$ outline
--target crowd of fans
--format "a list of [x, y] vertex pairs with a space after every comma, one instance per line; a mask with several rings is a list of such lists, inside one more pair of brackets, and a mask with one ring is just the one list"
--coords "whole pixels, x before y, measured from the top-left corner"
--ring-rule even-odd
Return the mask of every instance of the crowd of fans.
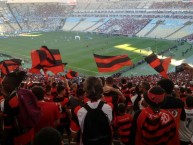
[[[63, 76], [58, 75], [54, 76], [47, 76], [32, 74], [27, 74], [23, 71], [18, 71], [10, 73], [3, 78], [1, 85], [1, 91], [0, 104], [1, 108], [0, 115], [0, 144], [7, 145], [27, 144], [32, 141], [34, 145], [62, 145], [64, 141], [64, 134], [67, 134], [68, 144], [93, 145], [97, 144], [106, 145], [110, 145], [112, 140], [117, 140], [126, 145], [158, 144], [171, 145], [175, 143], [177, 145], [186, 145], [193, 144], [193, 117], [193, 68], [187, 64], [183, 64], [183, 71], [178, 73], [169, 73], [169, 79], [163, 79], [158, 75], [154, 75], [127, 77], [109, 77], [105, 78], [89, 77], [77, 77], [73, 79], [67, 79]], [[28, 128], [23, 127], [26, 122], [21, 122], [20, 115], [24, 112], [21, 111], [22, 101], [18, 99], [22, 89], [31, 90], [36, 99], [40, 112], [34, 120], [35, 126]], [[88, 119], [94, 117], [95, 121], [105, 116], [96, 115], [87, 117], [91, 108], [92, 112], [98, 106], [107, 116], [108, 123], [97, 126], [87, 127], [93, 123]], [[31, 93], [24, 94], [25, 90], [22, 97], [27, 97]], [[94, 134], [96, 138], [89, 139]], [[108, 128], [110, 124], [110, 133]]]
[[[51, 31], [53, 30], [60, 29], [64, 24], [59, 22], [64, 20], [67, 15], [73, 11], [74, 7], [75, 6], [72, 6], [60, 5], [56, 3], [54, 4], [30, 4], [27, 3], [23, 4], [8, 4], [7, 7], [7, 11], [6, 8], [3, 12], [3, 15], [4, 19], [7, 19], [11, 26], [17, 25], [18, 27], [18, 23], [20, 25], [21, 29], [15, 27], [12, 28], [11, 29], [8, 24], [8, 30], [5, 26], [2, 30], [4, 32], [10, 31], [10, 29], [14, 33], [16, 30], [17, 32], [24, 31], [22, 32], [31, 31], [42, 31], [47, 30]], [[2, 25], [7, 25], [3, 23]]]
[[107, 9], [141, 9], [190, 9], [190, 11], [193, 7], [193, 6], [192, 2], [185, 2], [179, 1], [173, 2], [175, 1], [167, 2], [147, 2], [141, 1], [143, 2], [135, 1], [129, 1], [109, 2], [103, 2], [97, 1], [99, 2], [93, 1], [89, 1], [91, 2], [84, 1], [86, 2], [79, 2], [78, 1], [77, 6], [78, 4], [77, 9], [80, 9], [85, 10], [83, 9], [91, 10], [95, 10], [100, 9], [98, 10]]
[[139, 4], [139, 2], [133, 2], [131, 3], [127, 1], [123, 1], [119, 2], [79, 2], [77, 5], [76, 9], [79, 10], [86, 10], [84, 9], [89, 10], [106, 10], [111, 9], [109, 10], [118, 9], [132, 9], [137, 8], [137, 7]]
[[101, 27], [100, 26], [97, 30], [97, 32], [102, 33], [110, 33], [123, 35], [127, 35], [132, 36], [134, 35], [147, 25], [147, 23], [150, 21], [145, 19], [140, 20], [128, 18], [123, 18], [121, 19], [111, 19], [107, 22]]
[[62, 17], [66, 15], [71, 10], [73, 10], [73, 8], [72, 6], [68, 6], [56, 4], [13, 4], [11, 5], [10, 3], [10, 8], [12, 8], [14, 14], [20, 18], [19, 21], [22, 21], [24, 19], [33, 19], [31, 18], [38, 19], [42, 18], [57, 17]]
[[[147, 144], [188, 145], [193, 145], [193, 68], [186, 64], [182, 67], [185, 71], [178, 73], [169, 73], [169, 79], [164, 79], [157, 75], [125, 77], [109, 77], [105, 78], [89, 77], [79, 77], [72, 79], [67, 79], [63, 76], [58, 75], [54, 76], [47, 76], [31, 74], [26, 75], [24, 71], [13, 72], [4, 77], [0, 86], [0, 145], [26, 145], [31, 143], [34, 145], [62, 145], [64, 142], [64, 134], [67, 134], [68, 144], [85, 145], [110, 145], [112, 140], [117, 140], [125, 145], [143, 145]], [[15, 14], [16, 18], [23, 28], [27, 30], [38, 31], [46, 29], [55, 30], [63, 25], [62, 18], [72, 11], [74, 7], [66, 8], [66, 6], [55, 4], [38, 5], [34, 4], [14, 4], [10, 6]], [[124, 35], [134, 35], [147, 25], [150, 20], [144, 19], [122, 18], [112, 18], [96, 31], [100, 33], [112, 33]], [[21, 116], [25, 110], [20, 108], [24, 106], [21, 98], [22, 88], [25, 94], [22, 97], [28, 96], [35, 97], [34, 108], [36, 115], [34, 118], [29, 118], [34, 121], [30, 125], [23, 121]], [[172, 8], [181, 9], [189, 9], [193, 8], [193, 3], [172, 2], [160, 3], [154, 3], [149, 7], [152, 9], [168, 9]], [[99, 114], [104, 117], [100, 111], [106, 114], [107, 124], [100, 124], [101, 126], [95, 126], [87, 127], [92, 123], [87, 120], [90, 110], [94, 111], [97, 107]], [[109, 3], [97, 5], [96, 9], [113, 9], [136, 8], [141, 4], [136, 2], [130, 3], [124, 2], [120, 3]], [[190, 15], [179, 15], [170, 11], [172, 18], [190, 18]], [[147, 18], [168, 16], [164, 14], [159, 15], [149, 14]], [[94, 139], [90, 137], [91, 134], [90, 129], [96, 134]], [[84, 7], [95, 9], [92, 4], [88, 4]], [[134, 15], [139, 18], [143, 18], [144, 14]], [[99, 117], [95, 115], [93, 120], [97, 121]], [[191, 34], [188, 39], [193, 39]], [[26, 115], [24, 119], [29, 119]], [[32, 102], [28, 104], [30, 106]], [[9, 18], [14, 19], [14, 17]]]
[[176, 2], [156, 2], [152, 4], [150, 8], [155, 9], [192, 9], [193, 7], [193, 3], [191, 2], [185, 2], [180, 1]]
[[193, 34], [189, 36], [186, 38], [189, 40], [193, 40]]
[[[7, 27], [3, 27], [2, 32], [10, 31], [14, 32], [18, 30], [18, 23], [23, 31], [33, 31], [52, 30], [61, 29], [65, 23], [61, 23], [65, 18], [70, 16], [73, 17], [120, 17], [120, 19], [125, 19], [122, 17], [131, 17], [134, 19], [138, 18], [145, 19], [162, 18], [166, 19], [170, 18], [181, 19], [192, 19], [192, 11], [193, 3], [189, 2], [159, 2], [151, 3], [145, 8], [139, 6], [143, 6], [143, 2], [136, 2], [132, 1], [132, 2], [127, 1], [111, 2], [106, 2], [94, 1], [96, 2], [88, 1], [90, 2], [84, 1], [86, 2], [79, 2], [76, 6], [72, 6], [68, 5], [68, 6], [57, 3], [40, 4], [36, 3], [14, 4], [8, 4], [7, 7], [2, 9], [3, 13], [3, 19], [7, 20], [7, 22], [11, 24], [12, 28], [9, 25]], [[8, 25], [3, 21], [1, 21], [2, 25]], [[127, 35], [130, 32], [126, 32]]]

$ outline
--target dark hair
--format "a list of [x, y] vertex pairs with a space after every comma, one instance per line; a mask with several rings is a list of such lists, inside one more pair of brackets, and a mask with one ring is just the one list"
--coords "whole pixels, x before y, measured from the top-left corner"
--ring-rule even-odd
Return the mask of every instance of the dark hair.
[[187, 88], [186, 91], [186, 93], [191, 94], [192, 94], [192, 92], [190, 88]]
[[128, 82], [127, 84], [128, 88], [132, 88], [133, 85], [132, 82]]
[[114, 82], [113, 77], [107, 77], [106, 80], [106, 84], [113, 85]]
[[88, 77], [85, 82], [84, 85], [84, 89], [86, 93], [88, 98], [92, 101], [96, 101], [102, 97], [103, 89], [102, 83], [100, 79], [95, 77]]
[[161, 79], [160, 82], [159, 80], [157, 84], [163, 89], [164, 89], [167, 94], [172, 94], [172, 92], [174, 88], [174, 83], [169, 79]]
[[126, 109], [126, 105], [123, 103], [119, 103], [118, 106], [118, 112], [121, 113], [125, 113]]
[[60, 86], [64, 84], [62, 82], [58, 82], [58, 86]]
[[47, 92], [51, 91], [51, 86], [49, 85], [48, 84], [45, 88], [45, 92]]
[[104, 77], [100, 77], [100, 78], [102, 82], [103, 87], [105, 84], [105, 78]]
[[31, 87], [33, 88], [31, 89], [33, 93], [37, 98], [39, 100], [43, 100], [44, 98], [44, 91], [42, 87], [40, 86], [33, 86], [35, 87]]
[[138, 88], [141, 86], [137, 85], [135, 87], [135, 93], [138, 95], [142, 94], [142, 91]]
[[53, 86], [55, 89], [56, 85], [56, 82], [53, 82], [52, 84], [52, 88]]
[[186, 104], [188, 108], [192, 108], [193, 106], [193, 97], [191, 96], [187, 96], [186, 103]]
[[61, 85], [57, 86], [57, 93], [62, 93], [60, 92], [64, 91], [65, 87]]
[[79, 97], [84, 95], [85, 91], [82, 89], [77, 89], [76, 92], [76, 96]]
[[58, 131], [55, 129], [50, 127], [46, 127], [46, 128], [41, 129], [35, 136], [33, 143], [33, 145], [61, 145], [62, 140], [62, 136], [59, 131]]
[[128, 81], [124, 78], [121, 79], [121, 84], [126, 84], [127, 82]]
[[17, 88], [18, 88], [21, 83], [25, 78], [26, 76], [26, 72], [22, 71], [14, 71], [16, 72], [12, 72], [8, 74], [4, 77], [2, 82], [2, 86], [5, 92], [10, 93]]
[[145, 81], [143, 81], [141, 85], [147, 92], [150, 88], [150, 86], [149, 82]]
[[187, 90], [183, 87], [180, 87], [180, 91], [181, 93], [185, 93], [186, 91]]

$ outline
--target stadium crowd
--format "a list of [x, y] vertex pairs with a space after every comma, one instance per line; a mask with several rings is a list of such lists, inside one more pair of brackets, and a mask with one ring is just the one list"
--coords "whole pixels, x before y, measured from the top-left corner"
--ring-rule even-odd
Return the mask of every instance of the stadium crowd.
[[193, 40], [193, 34], [189, 36], [186, 38], [189, 40]]
[[130, 18], [124, 18], [122, 19], [111, 19], [101, 27], [97, 29], [97, 32], [102, 33], [109, 33], [125, 35], [133, 36], [134, 35], [147, 25], [147, 24], [149, 21], [150, 20], [143, 19], [139, 20]]
[[[183, 64], [181, 72], [168, 73], [169, 79], [163, 79], [159, 74], [143, 76], [121, 77], [117, 76], [109, 77], [77, 77], [69, 79], [61, 75], [48, 76], [33, 74], [28, 74], [22, 70], [10, 73], [3, 77], [0, 87], [0, 145], [62, 145], [66, 143], [76, 145], [109, 145], [117, 141], [124, 145], [193, 145], [193, 68], [187, 64]], [[140, 2], [133, 3], [121, 2], [118, 4], [114, 2], [96, 5], [89, 3], [85, 5], [77, 6], [77, 10], [86, 8], [92, 12], [80, 12], [72, 13], [71, 16], [90, 17], [90, 16], [101, 17], [109, 17], [109, 11], [104, 9], [114, 9], [111, 16], [119, 18], [111, 18], [96, 30], [100, 33], [109, 33], [133, 36], [147, 25], [152, 18], [164, 18], [191, 19], [193, 15], [185, 15], [180, 9], [193, 9], [193, 3], [171, 2], [164, 3], [160, 2], [152, 3], [152, 5], [144, 5], [140, 6]], [[60, 29], [65, 23], [65, 18], [74, 8], [73, 6], [68, 9], [64, 5], [53, 4], [40, 5], [38, 4], [10, 4], [9, 7], [13, 10], [7, 16], [15, 14], [7, 24], [17, 20], [23, 29], [27, 31], [56, 30]], [[130, 14], [126, 15], [125, 12], [116, 11], [117, 9], [136, 8], [146, 7], [155, 11], [142, 11], [138, 14], [137, 10]], [[158, 11], [161, 9], [178, 9], [178, 12], [168, 11]], [[102, 10], [101, 15], [91, 11], [98, 9]], [[181, 53], [184, 57], [192, 47]], [[193, 39], [191, 34], [188, 39]], [[186, 14], [193, 14], [191, 11]], [[125, 17], [118, 17], [123, 14]]]
[[190, 2], [183, 2], [180, 1], [176, 2], [156, 2], [152, 4], [150, 8], [155, 9], [192, 9], [193, 7], [192, 3]]
[[[112, 141], [118, 140], [125, 145], [140, 145], [151, 144], [178, 145], [188, 145], [193, 144], [193, 91], [193, 68], [187, 64], [183, 64], [183, 71], [178, 73], [169, 73], [169, 79], [162, 78], [158, 75], [139, 76], [131, 77], [109, 77], [105, 78], [89, 77], [77, 77], [73, 79], [67, 79], [63, 76], [58, 75], [56, 76], [30, 75], [23, 71], [12, 72], [4, 77], [1, 84], [1, 95], [0, 100], [1, 104], [0, 119], [0, 145], [23, 145], [33, 142], [33, 145], [60, 145], [64, 144], [64, 138], [63, 133], [67, 134], [68, 144], [100, 145], [110, 145]], [[36, 99], [26, 106], [32, 105], [34, 107], [25, 107], [26, 103], [21, 98], [22, 95], [29, 99], [28, 95]], [[28, 117], [21, 118], [23, 114], [26, 114], [25, 110], [32, 112]], [[33, 120], [33, 123], [27, 119]]]
[[[79, 3], [75, 6], [68, 5], [68, 6], [57, 3], [48, 3], [44, 4], [34, 3], [17, 3], [19, 4], [12, 3], [5, 5], [1, 7], [3, 15], [2, 20], [0, 18], [0, 25], [2, 33], [10, 32], [14, 33], [17, 32], [40, 31], [51, 31], [60, 30], [65, 24], [65, 19], [69, 17], [76, 17], [87, 18], [92, 17], [111, 18], [115, 19], [115, 24], [117, 18], [123, 20], [120, 27], [126, 27], [124, 23], [132, 23], [127, 21], [130, 17], [131, 21], [149, 21], [147, 20], [137, 20], [140, 19], [148, 19], [150, 20], [155, 18], [166, 19], [170, 18], [175, 19], [185, 19], [192, 20], [192, 12], [191, 10], [193, 6], [191, 2], [155, 2], [149, 3], [129, 1], [112, 2], [84, 1]], [[124, 33], [125, 29], [120, 32], [122, 35], [129, 34], [133, 34], [133, 27], [130, 31], [127, 27], [126, 31], [128, 30], [129, 32], [125, 32]], [[135, 29], [140, 30], [144, 28], [137, 25]]]

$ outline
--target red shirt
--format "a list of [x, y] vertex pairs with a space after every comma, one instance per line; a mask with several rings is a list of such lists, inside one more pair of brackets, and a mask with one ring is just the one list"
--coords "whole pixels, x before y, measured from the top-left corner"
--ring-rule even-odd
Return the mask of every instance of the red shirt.
[[68, 119], [68, 117], [66, 111], [66, 106], [69, 100], [68, 98], [64, 97], [63, 97], [58, 96], [54, 98], [53, 101], [56, 102], [60, 110], [60, 124], [66, 124], [66, 119]]
[[45, 102], [53, 102], [53, 100], [54, 96], [45, 94], [44, 99]]
[[43, 102], [39, 101], [38, 104], [41, 109], [41, 116], [39, 121], [36, 127], [35, 128], [35, 132], [37, 132], [41, 129], [45, 127], [51, 126], [49, 127], [54, 127], [54, 125], [55, 121], [59, 119], [60, 117], [60, 113], [58, 108], [56, 104], [51, 102]]

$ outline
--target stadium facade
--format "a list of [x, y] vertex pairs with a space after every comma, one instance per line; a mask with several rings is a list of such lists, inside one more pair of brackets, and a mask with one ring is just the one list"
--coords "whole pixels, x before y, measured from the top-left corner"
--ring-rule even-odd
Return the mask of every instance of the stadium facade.
[[175, 1], [167, 0], [162, 0], [158, 1], [152, 0], [147, 1], [141, 0], [113, 0], [109, 1], [105, 0], [77, 0], [79, 1], [71, 0], [7, 0], [0, 0], [0, 31], [1, 35], [9, 35], [27, 32], [42, 31], [67, 31], [90, 32], [121, 35], [143, 37], [160, 38], [173, 40], [187, 38], [192, 40], [193, 34], [193, 23], [192, 19], [193, 15], [193, 2], [190, 0], [179, 0]]

